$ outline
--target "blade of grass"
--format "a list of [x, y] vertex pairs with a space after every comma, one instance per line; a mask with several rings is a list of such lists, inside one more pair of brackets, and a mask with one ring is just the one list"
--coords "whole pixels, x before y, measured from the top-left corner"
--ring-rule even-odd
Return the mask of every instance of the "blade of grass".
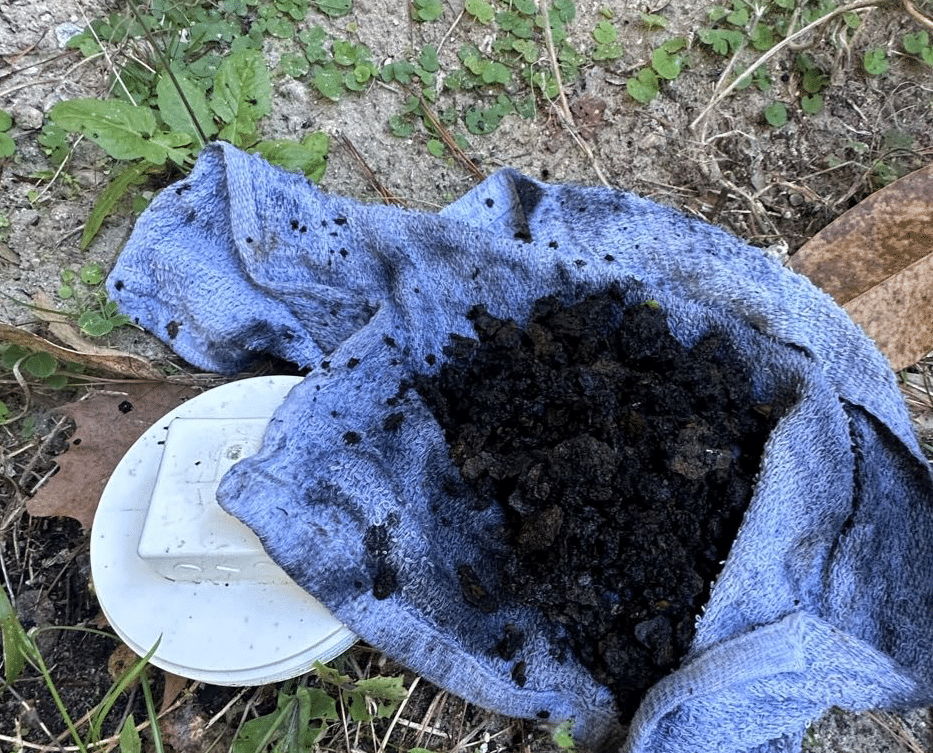
[[12, 685], [24, 669], [27, 661], [34, 663], [36, 647], [19, 621], [12, 604], [5, 591], [0, 587], [0, 636], [2, 636], [4, 669], [4, 676], [7, 684]]
[[153, 700], [147, 672], [143, 671], [141, 675], [140, 680], [142, 686], [147, 713], [150, 723], [155, 753], [164, 753], [164, 749], [160, 729], [158, 722], [158, 714]]
[[282, 708], [268, 728], [265, 734], [255, 746], [255, 751], [264, 751], [269, 744], [280, 730], [284, 721], [288, 715], [293, 713], [297, 704], [297, 699], [293, 696]]
[[95, 742], [99, 741], [103, 722], [118, 698], [131, 683], [138, 678], [148, 664], [149, 660], [155, 652], [161, 640], [161, 636], [146, 655], [137, 660], [118, 681], [109, 690], [97, 707], [91, 722], [89, 734], [89, 739]]
[[82, 753], [88, 753], [88, 750], [81, 738], [76, 726], [59, 694], [49, 671], [37, 648], [33, 645], [34, 650], [36, 651], [37, 667], [43, 678], [47, 688], [60, 715], [73, 739], [78, 750]]
[[144, 160], [132, 164], [118, 175], [107, 187], [96, 202], [88, 218], [79, 243], [79, 248], [84, 251], [97, 234], [103, 222], [110, 213], [115, 205], [125, 194], [131, 185], [145, 174], [154, 165]]

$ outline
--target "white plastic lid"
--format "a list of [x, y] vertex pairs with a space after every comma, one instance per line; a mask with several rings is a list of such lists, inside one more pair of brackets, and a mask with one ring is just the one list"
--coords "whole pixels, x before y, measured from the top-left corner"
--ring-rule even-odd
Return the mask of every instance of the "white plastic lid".
[[160, 640], [151, 663], [174, 674], [219, 685], [253, 685], [286, 679], [307, 671], [315, 661], [326, 661], [348, 649], [357, 637], [269, 559], [254, 533], [220, 508], [213, 496], [223, 474], [234, 462], [257, 451], [268, 419], [299, 377], [263, 377], [231, 383], [206, 392], [168, 413], [133, 444], [112, 475], [102, 495], [92, 528], [91, 560], [94, 585], [102, 608], [115, 632], [138, 654], [144, 655]]

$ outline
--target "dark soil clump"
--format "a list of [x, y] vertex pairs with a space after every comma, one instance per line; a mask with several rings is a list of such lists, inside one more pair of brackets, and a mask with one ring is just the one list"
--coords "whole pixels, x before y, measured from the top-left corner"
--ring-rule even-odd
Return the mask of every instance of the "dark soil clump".
[[[616, 288], [567, 307], [554, 298], [539, 299], [526, 327], [498, 319], [479, 306], [470, 313], [479, 340], [458, 339], [447, 349], [448, 361], [437, 377], [420, 381], [418, 389], [444, 429], [453, 459], [467, 482], [481, 495], [503, 506], [510, 552], [503, 571], [502, 595], [536, 607], [551, 621], [565, 625], [571, 650], [597, 679], [612, 689], [624, 720], [633, 714], [645, 690], [678, 665], [694, 636], [695, 620], [726, 557], [750, 499], [765, 440], [779, 415], [776, 406], [754, 404], [747, 369], [725, 336], [712, 332], [687, 349], [670, 334], [665, 312], [654, 302], [627, 307]], [[521, 666], [512, 676], [521, 685], [525, 679]], [[467, 586], [464, 600], [476, 602]]]

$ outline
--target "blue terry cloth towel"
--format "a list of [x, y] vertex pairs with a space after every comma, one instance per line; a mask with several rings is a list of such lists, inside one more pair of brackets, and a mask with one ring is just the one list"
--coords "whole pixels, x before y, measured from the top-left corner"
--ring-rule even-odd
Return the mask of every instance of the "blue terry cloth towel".
[[[806, 724], [834, 705], [853, 710], [921, 706], [933, 701], [933, 497], [930, 473], [913, 434], [894, 377], [882, 355], [829, 297], [761, 251], [714, 227], [633, 195], [601, 188], [545, 184], [504, 168], [438, 213], [415, 212], [327, 195], [310, 183], [224, 143], [206, 147], [190, 177], [166, 188], [143, 214], [108, 280], [108, 291], [121, 310], [197, 367], [232, 374], [259, 355], [270, 354], [311, 370], [271, 419], [260, 452], [231, 468], [217, 494], [223, 507], [256, 531], [273, 559], [362, 638], [458, 696], [509, 716], [572, 723], [578, 743], [633, 752], [786, 751], [798, 749]], [[619, 282], [632, 302], [656, 301], [667, 313], [672, 334], [688, 347], [710, 331], [725, 332], [750, 369], [753, 393], [764, 402], [788, 389], [795, 398], [767, 440], [753, 497], [682, 664], [647, 691], [635, 716], [620, 727], [612, 694], [559, 646], [562, 631], [531, 608], [505, 601], [494, 611], [463, 602], [457, 571], [467, 564], [482, 587], [494, 587], [502, 511], [464, 493], [440, 427], [415, 391], [403, 389], [411, 375], [437, 373], [452, 335], [475, 336], [465, 313], [481, 302], [493, 316], [525, 322], [535, 299], [550, 293], [570, 301]], [[490, 649], [517, 625], [526, 638], [509, 660]], [[516, 661], [525, 662], [522, 684], [513, 677]]]

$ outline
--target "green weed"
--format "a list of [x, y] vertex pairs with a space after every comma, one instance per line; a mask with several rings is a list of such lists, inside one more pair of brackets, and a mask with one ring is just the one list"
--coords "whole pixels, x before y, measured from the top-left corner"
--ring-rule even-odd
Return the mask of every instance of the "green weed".
[[931, 45], [929, 35], [927, 31], [921, 30], [922, 31], [905, 34], [902, 39], [903, 51], [928, 66], [933, 67], [933, 45]]
[[412, 17], [416, 20], [422, 22], [433, 21], [437, 20], [442, 16], [443, 10], [443, 6], [440, 0], [414, 0], [412, 4]]
[[765, 107], [763, 114], [767, 123], [773, 127], [779, 128], [788, 122], [788, 112], [785, 103], [779, 101], [775, 101]]
[[871, 75], [881, 75], [885, 73], [889, 70], [889, 65], [887, 57], [887, 51], [883, 48], [873, 48], [865, 52], [863, 59], [864, 70]]
[[[67, 156], [66, 134], [79, 134], [91, 140], [113, 158], [130, 164], [116, 172], [92, 211], [80, 243], [85, 248], [126, 193], [156, 173], [189, 170], [205, 142], [220, 138], [318, 180], [323, 176], [329, 145], [326, 135], [316, 133], [292, 144], [261, 140], [258, 123], [271, 111], [272, 74], [260, 49], [265, 35], [286, 39], [296, 37], [296, 22], [302, 22], [308, 10], [307, 0], [280, 0], [265, 5], [251, 0], [230, 0], [218, 6], [179, 5], [163, 0], [152, 0], [146, 13], [130, 16], [115, 14], [91, 22], [86, 30], [68, 42], [87, 56], [127, 49], [132, 50], [113, 71], [112, 96], [106, 99], [89, 98], [63, 101], [54, 106], [38, 141], [53, 164], [60, 165]], [[334, 96], [328, 76], [340, 66], [340, 87], [357, 91], [374, 75], [376, 67], [366, 61], [366, 51], [352, 44], [335, 44], [329, 68], [315, 67], [313, 72], [322, 94]], [[312, 62], [296, 53], [283, 61], [283, 68], [297, 76], [312, 70]], [[317, 61], [313, 29], [306, 41]], [[327, 5], [326, 12], [337, 13], [339, 3]]]
[[6, 112], [0, 109], [0, 159], [10, 157], [15, 153], [16, 147], [15, 143], [8, 132], [12, 128], [13, 124], [12, 117]]
[[73, 317], [84, 334], [93, 337], [101, 337], [107, 335], [115, 328], [126, 325], [129, 321], [127, 317], [117, 312], [117, 305], [109, 300], [103, 287], [105, 272], [98, 263], [86, 263], [78, 269], [66, 268], [60, 272], [61, 282], [58, 291], [59, 298], [73, 306], [69, 314]]
[[596, 44], [591, 53], [594, 61], [610, 61], [615, 60], [622, 56], [624, 50], [618, 40], [618, 32], [615, 26], [607, 20], [599, 22], [592, 32]]
[[51, 164], [57, 168], [67, 159], [70, 151], [70, 145], [68, 132], [50, 121], [46, 121], [37, 137], [37, 142]]
[[[158, 640], [147, 655], [134, 662], [111, 687], [89, 716], [88, 732], [83, 736], [62, 700], [50, 671], [35, 640], [40, 632], [57, 628], [34, 629], [28, 632], [23, 628], [5, 591], [0, 587], [0, 634], [3, 644], [4, 678], [3, 691], [13, 686], [27, 666], [32, 667], [41, 677], [78, 751], [86, 753], [100, 742], [103, 723], [113, 708], [117, 700], [130, 684], [139, 680], [143, 689], [148, 716], [157, 752], [162, 748], [158, 728], [158, 720], [146, 672], [149, 660], [158, 646]], [[121, 752], [132, 753], [139, 741], [135, 728], [130, 721], [131, 732], [125, 723], [120, 734]], [[88, 628], [63, 628], [83, 631], [116, 639], [110, 634]]]
[[651, 65], [640, 70], [637, 74], [626, 81], [626, 89], [630, 96], [638, 102], [644, 104], [649, 102], [659, 94], [663, 81], [675, 80], [680, 74], [685, 63], [684, 53], [688, 44], [684, 37], [675, 37], [666, 41], [653, 50], [651, 57]]
[[[409, 137], [419, 129], [425, 133], [428, 151], [436, 156], [443, 156], [445, 149], [436, 124], [422, 106], [420, 100], [441, 105], [438, 122], [452, 131], [452, 137], [463, 149], [468, 146], [465, 134], [457, 132], [458, 127], [470, 135], [483, 136], [493, 133], [507, 115], [532, 118], [539, 110], [535, 99], [554, 100], [561, 94], [555, 70], [546, 63], [548, 37], [565, 87], [578, 80], [582, 67], [594, 63], [609, 65], [622, 56], [623, 50], [610, 14], [592, 30], [593, 47], [583, 52], [567, 41], [569, 26], [577, 16], [573, 0], [556, 0], [550, 5], [546, 18], [532, 0], [466, 0], [465, 9], [469, 20], [463, 23], [492, 31], [491, 43], [483, 51], [467, 41], [458, 50], [459, 69], [440, 72], [436, 50], [428, 45], [406, 60], [392, 61], [379, 70], [379, 79], [388, 84], [399, 83], [410, 95], [388, 124], [392, 133], [400, 137]], [[459, 109], [446, 104], [455, 94], [469, 92], [474, 101]], [[434, 20], [420, 15], [422, 21]]]
[[561, 723], [555, 728], [552, 734], [552, 738], [557, 746], [562, 750], [573, 753], [575, 749], [575, 743], [571, 732], [573, 724], [572, 719]]
[[[33, 379], [50, 389], [62, 389], [69, 385], [75, 378], [83, 373], [82, 367], [77, 364], [63, 362], [48, 353], [33, 351], [18, 345], [0, 342], [0, 374], [14, 375], [18, 372], [22, 378]], [[0, 425], [10, 419], [10, 409], [4, 405], [0, 410]]]
[[[699, 47], [710, 55], [729, 58], [728, 66], [741, 73], [724, 92], [718, 91], [714, 103], [730, 92], [754, 84], [763, 92], [770, 88], [771, 76], [768, 67], [776, 52], [784, 50], [791, 38], [807, 29], [811, 35], [819, 35], [824, 27], [832, 30], [833, 44], [849, 50], [854, 43], [854, 35], [862, 23], [861, 15], [852, 10], [846, 10], [831, 0], [760, 0], [756, 2], [733, 0], [730, 5], [715, 5], [707, 12], [709, 23], [696, 31]], [[830, 82], [829, 74], [809, 54], [801, 52], [791, 58], [790, 70], [799, 84], [796, 105], [804, 115], [817, 115], [824, 110], [824, 93]], [[870, 76], [882, 76], [890, 69], [891, 57], [885, 48], [875, 47], [860, 51], [863, 72]], [[903, 35], [903, 51], [925, 64], [933, 65], [933, 52], [926, 31]], [[763, 114], [766, 122], [778, 129], [789, 120], [787, 104], [775, 102], [767, 106]], [[648, 99], [637, 85], [633, 96], [641, 102]], [[702, 119], [711, 109], [711, 105], [703, 111]]]
[[[277, 691], [275, 708], [246, 722], [240, 730], [230, 749], [232, 753], [261, 753], [271, 750], [281, 753], [311, 753], [332, 727], [348, 718], [352, 722], [369, 723], [377, 719], [389, 719], [407, 696], [402, 677], [372, 677], [355, 681], [335, 667], [316, 663], [312, 672], [281, 684]], [[409, 753], [413, 751], [431, 752], [424, 749], [412, 749]], [[311, 685], [311, 681], [316, 679], [320, 685]], [[338, 702], [346, 711], [338, 710]]]
[[836, 167], [845, 164], [857, 164], [868, 179], [871, 190], [877, 190], [888, 185], [904, 175], [923, 166], [924, 162], [922, 154], [917, 150], [913, 135], [904, 131], [892, 128], [872, 139], [871, 143], [858, 140], [849, 140], [846, 145], [844, 154], [829, 155], [827, 160], [830, 167]]
[[[313, 753], [318, 743], [334, 725], [355, 722], [367, 724], [380, 719], [389, 719], [409, 695], [402, 676], [377, 676], [354, 680], [335, 666], [316, 663], [311, 673], [280, 684], [277, 689], [275, 709], [244, 722], [229, 749], [230, 753]], [[14, 687], [28, 666], [40, 675], [78, 751], [85, 753], [97, 748], [103, 736], [104, 724], [129, 686], [138, 681], [143, 692], [154, 750], [162, 750], [158, 718], [147, 673], [148, 663], [158, 646], [158, 641], [147, 654], [134, 662], [111, 686], [86, 719], [86, 727], [75, 722], [62, 700], [36, 641], [37, 636], [45, 630], [66, 629], [78, 630], [114, 638], [110, 634], [86, 628], [47, 628], [25, 631], [5, 591], [0, 588], [0, 635], [2, 639], [4, 676], [1, 691]], [[141, 748], [141, 738], [131, 714], [120, 728], [118, 737], [121, 753], [137, 753]], [[424, 748], [412, 748], [407, 753], [432, 753]]]

